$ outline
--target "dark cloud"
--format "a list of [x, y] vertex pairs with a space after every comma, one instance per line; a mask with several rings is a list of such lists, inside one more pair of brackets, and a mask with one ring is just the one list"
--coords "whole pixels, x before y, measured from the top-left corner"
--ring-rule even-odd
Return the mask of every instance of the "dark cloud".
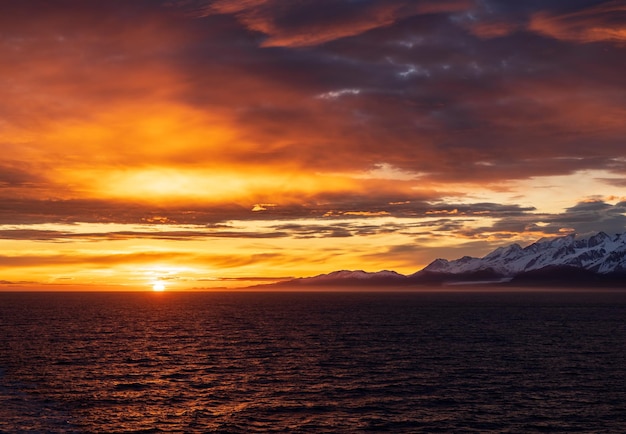
[[467, 9], [472, 3], [468, 0], [422, 0], [418, 1], [392, 0], [381, 1], [373, 0], [354, 2], [331, 0], [310, 0], [288, 3], [275, 0], [232, 1], [228, 0], [213, 0], [205, 4], [195, 3], [196, 14], [203, 16], [215, 14], [232, 14], [247, 28], [266, 36], [262, 46], [289, 46], [293, 47], [317, 45], [334, 40], [358, 35], [371, 30], [392, 25], [398, 21], [414, 15], [441, 13]]
[[572, 228], [576, 233], [585, 234], [601, 231], [611, 234], [622, 233], [626, 231], [626, 202], [620, 202], [614, 205], [609, 204], [599, 200], [592, 200], [594, 201], [582, 202], [568, 209], [563, 213], [552, 218], [550, 222], [552, 226], [561, 225]]
[[181, 241], [187, 241], [200, 239], [221, 238], [239, 238], [252, 239], [281, 238], [289, 236], [286, 232], [280, 232], [274, 231], [268, 232], [254, 231], [203, 230], [141, 231], [127, 231], [92, 233], [46, 230], [24, 229], [10, 229], [8, 230], [0, 230], [0, 239], [15, 240], [23, 240], [57, 242], [92, 241], [113, 241], [147, 239], [156, 240]]
[[[405, 218], [436, 216], [515, 216], [535, 209], [516, 205], [489, 203], [463, 204], [450, 204], [437, 201], [438, 197], [400, 195], [383, 190], [369, 195], [355, 195], [348, 197], [341, 194], [323, 194], [311, 197], [309, 203], [271, 206], [261, 211], [253, 211], [254, 202], [246, 204], [223, 204], [213, 205], [191, 204], [157, 205], [141, 202], [73, 199], [69, 200], [53, 200], [5, 198], [0, 201], [0, 224], [88, 223], [152, 224], [173, 225], [205, 225], [209, 228], [220, 229], [214, 236], [240, 236], [241, 232], [229, 231], [229, 226], [223, 227], [218, 225], [235, 220], [288, 220], [304, 218], [339, 218], [362, 219], [385, 216]], [[165, 232], [159, 233], [135, 233], [139, 237], [196, 237], [209, 236], [207, 232]], [[57, 233], [25, 230], [24, 235], [56, 237]], [[282, 226], [277, 226], [278, 231], [268, 234], [259, 233], [255, 237], [283, 237]], [[348, 236], [340, 227], [335, 227], [334, 236]], [[117, 235], [120, 239], [133, 235], [120, 231]], [[93, 239], [99, 234], [90, 234]]]
[[0, 201], [0, 224], [80, 223], [122, 223], [165, 224], [213, 224], [230, 220], [236, 217], [241, 217], [250, 212], [248, 208], [236, 205], [213, 207], [192, 207], [178, 208], [174, 206], [156, 206], [149, 204], [125, 201], [87, 200], [79, 199], [55, 200], [4, 198]]
[[17, 285], [32, 284], [36, 284], [39, 282], [31, 281], [16, 281], [0, 280], [0, 285]]
[[591, 200], [581, 202], [567, 209], [561, 213], [550, 214], [544, 213], [526, 213], [497, 220], [493, 225], [474, 228], [464, 228], [457, 232], [467, 237], [483, 239], [492, 238], [508, 239], [512, 236], [523, 235], [540, 237], [544, 235], [561, 235], [565, 233], [589, 234], [601, 231], [610, 234], [624, 233], [626, 229], [626, 202], [618, 202], [614, 206], [601, 200]]
[[0, 165], [0, 188], [5, 189], [12, 187], [28, 187], [32, 188], [34, 185], [42, 183], [45, 180], [31, 168], [26, 167], [22, 164], [18, 165], [23, 167], [16, 167], [9, 165]]
[[[232, 156], [237, 160], [290, 161], [308, 169], [354, 169], [383, 161], [442, 181], [495, 180], [570, 173], [580, 169], [602, 167], [602, 162], [623, 155], [621, 140], [625, 133], [623, 121], [626, 99], [621, 72], [626, 66], [620, 48], [612, 47], [603, 50], [546, 38], [521, 28], [517, 31], [501, 30], [498, 38], [475, 37], [466, 30], [466, 23], [457, 14], [427, 16], [415, 14], [352, 38], [338, 40], [304, 50], [271, 50], [246, 57], [257, 73], [256, 79], [269, 83], [268, 94], [246, 91], [247, 107], [238, 111], [238, 120], [248, 126], [248, 134], [271, 144], [262, 153]], [[482, 16], [515, 21], [511, 26], [518, 28], [540, 5], [535, 3], [533, 7], [517, 8], [508, 4], [494, 5]], [[273, 2], [254, 4], [243, 2], [236, 11], [230, 2], [225, 13], [237, 13], [258, 7], [271, 14]], [[572, 7], [560, 2], [543, 2], [543, 6], [551, 13], [570, 13]], [[307, 19], [325, 21], [308, 12], [307, 3], [295, 3], [288, 8], [295, 14], [298, 9]], [[298, 102], [285, 94], [287, 88], [300, 98]], [[328, 96], [313, 101], [315, 95]]]

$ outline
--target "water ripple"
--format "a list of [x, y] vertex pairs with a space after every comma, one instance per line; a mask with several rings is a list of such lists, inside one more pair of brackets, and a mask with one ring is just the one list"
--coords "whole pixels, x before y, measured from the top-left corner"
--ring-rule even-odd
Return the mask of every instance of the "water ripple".
[[0, 432], [214, 432], [225, 433], [286, 432], [301, 433], [324, 432], [618, 432], [626, 425], [626, 293], [582, 294], [381, 294], [158, 294], [0, 294], [0, 299]]

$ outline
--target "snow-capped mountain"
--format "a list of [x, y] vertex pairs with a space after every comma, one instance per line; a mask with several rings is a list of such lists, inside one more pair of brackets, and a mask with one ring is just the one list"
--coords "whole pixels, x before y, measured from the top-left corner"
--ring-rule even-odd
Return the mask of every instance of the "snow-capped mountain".
[[440, 259], [434, 261], [420, 272], [416, 273], [459, 274], [465, 274], [488, 270], [498, 275], [511, 277], [523, 273], [544, 269], [548, 267], [567, 267], [581, 269], [597, 274], [626, 273], [626, 233], [613, 236], [601, 232], [592, 236], [579, 238], [574, 235], [570, 235], [551, 239], [542, 239], [524, 248], [516, 244], [505, 247], [501, 247], [481, 258], [465, 257], [451, 261]]
[[387, 287], [422, 285], [434, 285], [450, 283], [501, 283], [510, 282], [524, 284], [523, 282], [557, 284], [605, 284], [622, 286], [626, 284], [626, 233], [610, 236], [601, 232], [592, 236], [582, 237], [571, 235], [549, 239], [542, 239], [524, 248], [517, 244], [501, 247], [481, 258], [466, 256], [455, 260], [437, 259], [420, 271], [407, 276], [393, 271], [367, 272], [359, 270], [353, 271], [343, 270], [306, 278], [299, 278], [272, 284], [277, 287], [313, 287], [317, 286], [358, 287], [370, 286]]

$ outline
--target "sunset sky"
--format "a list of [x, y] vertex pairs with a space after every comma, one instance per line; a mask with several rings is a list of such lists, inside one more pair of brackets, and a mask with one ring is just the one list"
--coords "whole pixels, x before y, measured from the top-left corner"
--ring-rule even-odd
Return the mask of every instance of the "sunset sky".
[[482, 256], [498, 246], [575, 232], [625, 232], [626, 217], [626, 1], [554, 0], [501, 1], [489, 0], [21, 0], [0, 2], [0, 290], [41, 289], [149, 289], [158, 281], [169, 290], [237, 287], [346, 269], [417, 271], [438, 257]]

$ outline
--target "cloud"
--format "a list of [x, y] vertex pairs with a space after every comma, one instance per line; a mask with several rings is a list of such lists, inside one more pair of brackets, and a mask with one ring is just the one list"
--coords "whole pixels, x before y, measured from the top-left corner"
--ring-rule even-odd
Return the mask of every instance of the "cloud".
[[157, 208], [151, 204], [128, 201], [119, 201], [96, 199], [85, 199], [51, 200], [35, 198], [30, 199], [4, 198], [0, 203], [0, 224], [74, 223], [78, 222], [91, 223], [161, 223], [174, 224], [178, 223], [213, 224], [230, 220], [236, 217], [252, 214], [249, 210], [235, 204], [225, 205], [218, 207], [188, 206], [182, 207], [164, 205]]
[[22, 240], [56, 242], [71, 242], [88, 241], [86, 242], [137, 240], [145, 239], [150, 240], [181, 241], [203, 240], [214, 238], [270, 239], [287, 237], [288, 233], [275, 231], [264, 232], [260, 231], [250, 231], [204, 230], [200, 228], [196, 230], [183, 230], [135, 231], [100, 232], [96, 233], [29, 229], [18, 229], [0, 230], [0, 239], [11, 240]]
[[234, 277], [226, 278], [210, 279], [212, 280], [206, 279], [198, 279], [198, 281], [227, 281], [225, 282], [231, 281], [238, 282], [236, 281], [247, 282], [268, 282], [272, 283], [278, 281], [286, 280], [290, 280], [295, 278], [291, 276], [287, 277], [273, 277], [253, 276], [248, 277]]
[[160, 253], [161, 252], [151, 253], [141, 252], [143, 253], [135, 253], [108, 255], [67, 255], [63, 254], [49, 255], [40, 254], [38, 255], [0, 255], [0, 265], [4, 267], [18, 268], [27, 267], [38, 267], [61, 266], [73, 265], [94, 266], [107, 266], [143, 263], [151, 263], [167, 259], [171, 261], [190, 255], [184, 254], [178, 254], [174, 252]]
[[371, 30], [391, 25], [400, 20], [414, 15], [443, 13], [466, 9], [472, 4], [465, 0], [447, 0], [433, 1], [429, 0], [413, 1], [399, 0], [352, 2], [345, 2], [334, 0], [301, 1], [294, 4], [271, 0], [238, 1], [216, 0], [201, 9], [200, 15], [221, 14], [234, 14], [249, 30], [261, 33], [267, 36], [262, 45], [266, 47], [281, 46], [299, 47], [304, 46], [312, 46], [347, 37], [355, 36]]
[[[14, 83], [5, 96], [10, 132], [3, 137], [3, 153], [18, 163], [33, 162], [21, 176], [39, 176], [49, 198], [84, 199], [114, 191], [108, 183], [112, 173], [157, 172], [214, 171], [229, 167], [232, 173], [258, 174], [262, 167], [274, 173], [314, 174], [319, 180], [333, 172], [364, 172], [385, 163], [407, 173], [419, 174], [423, 186], [430, 182], [498, 182], [595, 168], [621, 154], [625, 109], [621, 91], [624, 61], [617, 51], [604, 52], [590, 47], [574, 52], [559, 49], [559, 43], [527, 33], [498, 31], [500, 38], [476, 38], [467, 33], [467, 24], [450, 18], [472, 12], [473, 2], [313, 2], [278, 3], [269, 1], [185, 3], [196, 11], [195, 19], [178, 13], [176, 8], [150, 6], [151, 2], [113, 2], [95, 6], [77, 2], [74, 8], [51, 8], [40, 2], [45, 13], [22, 25], [36, 3], [11, 5], [13, 21], [5, 19], [10, 42], [1, 49], [6, 62], [0, 74]], [[389, 9], [392, 23], [304, 49], [286, 44], [282, 49], [261, 48], [245, 21], [250, 14], [260, 21], [274, 23], [267, 40], [332, 36], [334, 29], [350, 29], [350, 21], [372, 23]], [[513, 27], [524, 21], [521, 6], [501, 6], [490, 15], [481, 16], [476, 25], [499, 23]], [[276, 202], [270, 195], [248, 199], [244, 206]], [[141, 186], [158, 192], [164, 182]], [[290, 199], [305, 196], [297, 191], [290, 193]], [[12, 198], [34, 193], [24, 189]], [[96, 179], [105, 185], [93, 192]], [[406, 190], [406, 183], [389, 187]], [[324, 99], [318, 95], [344, 95]], [[317, 25], [323, 32], [308, 31]]]
[[543, 213], [526, 213], [499, 219], [490, 226], [468, 227], [462, 229], [457, 232], [469, 238], [484, 239], [500, 239], [505, 240], [517, 236], [522, 236], [528, 240], [532, 240], [549, 235], [560, 235], [564, 233], [590, 234], [603, 231], [609, 234], [626, 233], [626, 202], [619, 202], [613, 205], [598, 199], [589, 199], [567, 208], [563, 212], [551, 214]]
[[[375, 202], [369, 197], [355, 198], [349, 203], [327, 203], [323, 208], [301, 206], [278, 210], [270, 215], [251, 211], [247, 214], [222, 210], [223, 214], [214, 213], [209, 209], [161, 209], [157, 211], [148, 206], [130, 208], [130, 204], [121, 203], [65, 201], [44, 202], [8, 203], [13, 215], [7, 211], [0, 223], [6, 226], [0, 230], [0, 239], [9, 240], [56, 242], [96, 242], [134, 240], [190, 241], [225, 238], [239, 239], [324, 238], [358, 237], [401, 232], [416, 226], [415, 219], [427, 219], [422, 225], [437, 226], [442, 230], [452, 229], [466, 218], [507, 218], [519, 216], [534, 211], [534, 207], [491, 203], [457, 204], [431, 203], [418, 201], [397, 203]], [[107, 230], [107, 225], [127, 225], [134, 229], [124, 230]], [[52, 223], [63, 226], [63, 230], [38, 228], [43, 224], [50, 228]], [[319, 219], [320, 223], [300, 223], [302, 219]], [[46, 209], [45, 213], [33, 215], [31, 209]], [[262, 227], [250, 227], [253, 222], [265, 222]], [[101, 231], [93, 232], [94, 225], [99, 225]], [[394, 220], [380, 222], [381, 218]], [[224, 225], [216, 222], [229, 222]], [[8, 225], [21, 225], [14, 228]]]
[[[26, 199], [4, 198], [0, 203], [0, 224], [4, 225], [96, 223], [103, 224], [109, 223], [146, 225], [157, 224], [162, 226], [191, 225], [195, 229], [173, 231], [162, 229], [158, 232], [124, 231], [111, 234], [119, 239], [135, 237], [189, 238], [211, 236], [243, 236], [244, 232], [231, 230], [230, 225], [219, 225], [234, 221], [284, 221], [307, 218], [346, 219], [362, 220], [387, 216], [391, 218], [416, 218], [432, 216], [511, 216], [534, 210], [532, 206], [480, 202], [474, 203], [457, 204], [442, 201], [443, 192], [422, 192], [405, 187], [399, 188], [394, 180], [391, 184], [363, 181], [364, 190], [369, 188], [373, 193], [333, 193], [319, 192], [308, 197], [301, 204], [296, 200], [267, 208], [264, 212], [255, 211], [250, 204], [225, 203], [199, 204], [188, 202], [155, 205], [151, 202], [122, 200], [72, 199], [66, 200]], [[42, 237], [52, 239], [65, 236], [55, 231], [33, 231], [21, 228], [23, 237]], [[286, 236], [277, 225], [278, 230], [271, 233], [248, 233], [249, 237], [268, 238]], [[85, 238], [95, 239], [101, 235], [96, 233], [76, 235]], [[195, 227], [209, 228], [198, 231]]]
[[16, 281], [0, 280], [0, 285], [29, 285], [36, 284], [39, 282], [31, 281]]
[[626, 179], [622, 178], [618, 179], [614, 178], [600, 178], [600, 180], [607, 183], [608, 184], [619, 187], [626, 187]]
[[582, 234], [594, 233], [599, 231], [603, 231], [610, 234], [622, 233], [626, 231], [626, 202], [619, 202], [614, 205], [608, 204], [601, 200], [588, 200], [590, 201], [581, 202], [572, 207], [567, 208], [565, 212], [550, 219], [550, 226], [560, 225], [572, 228], [574, 232]]
[[626, 30], [624, 26], [626, 19], [626, 6], [622, 0], [613, 0], [605, 2], [577, 11], [565, 14], [555, 14], [547, 12], [540, 12], [533, 15], [529, 25], [530, 30], [556, 39], [581, 43], [605, 42], [623, 45], [626, 41]]
[[470, 27], [471, 33], [479, 37], [488, 39], [493, 38], [497, 38], [507, 36], [521, 28], [516, 24], [503, 21], [494, 21], [492, 22], [479, 22], [473, 23]]
[[32, 188], [33, 186], [42, 182], [43, 178], [32, 170], [32, 168], [18, 166], [24, 166], [21, 164], [16, 167], [9, 165], [0, 165], [0, 188], [21, 187], [27, 187]]
[[30, 268], [80, 266], [88, 268], [95, 267], [110, 269], [117, 267], [125, 267], [142, 264], [149, 266], [156, 263], [179, 264], [193, 264], [202, 263], [206, 267], [227, 268], [231, 267], [235, 268], [255, 264], [285, 262], [292, 259], [278, 253], [261, 253], [249, 255], [241, 254], [237, 255], [215, 254], [199, 254], [180, 251], [170, 251], [166, 252], [148, 252], [117, 254], [90, 254], [80, 255], [76, 254], [36, 255], [0, 255], [0, 266], [13, 268]]

